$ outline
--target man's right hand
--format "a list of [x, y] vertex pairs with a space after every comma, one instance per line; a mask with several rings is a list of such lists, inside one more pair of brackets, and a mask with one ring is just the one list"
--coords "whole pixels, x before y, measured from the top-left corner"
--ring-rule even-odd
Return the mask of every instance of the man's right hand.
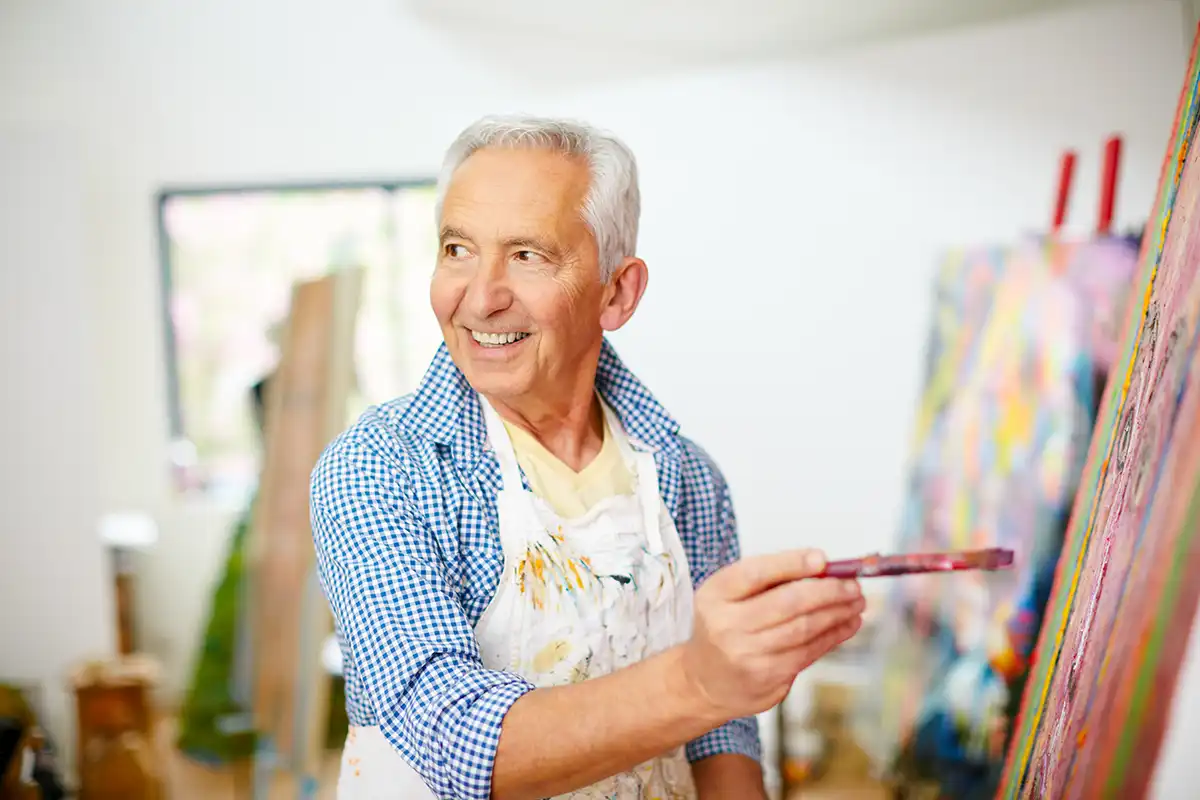
[[817, 579], [827, 560], [819, 550], [801, 550], [739, 560], [713, 574], [696, 592], [694, 629], [691, 639], [683, 648], [683, 664], [690, 685], [717, 719], [731, 719], [753, 715], [771, 708], [785, 698], [798, 673], [854, 635], [860, 629], [865, 604], [857, 580]]
[[756, 714], [782, 701], [799, 672], [859, 630], [864, 603], [857, 582], [814, 578], [824, 569], [825, 559], [820, 552], [802, 551], [740, 560], [714, 573], [696, 592], [694, 630], [690, 640], [611, 674], [573, 684], [533, 690], [516, 701], [505, 715], [494, 764], [492, 798], [523, 800], [561, 795], [630, 769], [705, 734], [731, 720]]

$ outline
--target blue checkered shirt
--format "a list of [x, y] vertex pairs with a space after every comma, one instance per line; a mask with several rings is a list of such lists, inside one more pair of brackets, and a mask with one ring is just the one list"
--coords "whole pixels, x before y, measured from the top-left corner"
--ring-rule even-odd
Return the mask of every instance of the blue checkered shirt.
[[[442, 345], [416, 393], [370, 409], [326, 449], [312, 476], [311, 514], [319, 578], [333, 612], [343, 652], [347, 710], [352, 726], [377, 726], [438, 797], [489, 800], [492, 769], [503, 718], [513, 702], [535, 687], [517, 674], [483, 668], [472, 628], [497, 590], [502, 568], [495, 499], [501, 483], [498, 464], [487, 443], [480, 402]], [[711, 458], [697, 445], [679, 434], [677, 424], [604, 342], [595, 385], [621, 421], [635, 447], [654, 451], [663, 499], [679, 530], [695, 586], [739, 555], [736, 521], [725, 479]], [[734, 720], [687, 745], [691, 762], [722, 752], [760, 757], [756, 720]]]

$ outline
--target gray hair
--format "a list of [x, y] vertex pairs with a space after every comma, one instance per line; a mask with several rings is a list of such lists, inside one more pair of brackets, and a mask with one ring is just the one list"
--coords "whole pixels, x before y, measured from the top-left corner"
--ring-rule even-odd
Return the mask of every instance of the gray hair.
[[623, 259], [635, 255], [640, 212], [640, 198], [636, 161], [630, 149], [612, 134], [575, 121], [524, 116], [489, 116], [474, 122], [460, 134], [447, 151], [438, 180], [435, 213], [440, 221], [445, 193], [455, 171], [477, 150], [490, 147], [530, 148], [550, 150], [570, 156], [587, 158], [590, 174], [589, 190], [581, 212], [596, 241], [602, 280], [607, 282]]

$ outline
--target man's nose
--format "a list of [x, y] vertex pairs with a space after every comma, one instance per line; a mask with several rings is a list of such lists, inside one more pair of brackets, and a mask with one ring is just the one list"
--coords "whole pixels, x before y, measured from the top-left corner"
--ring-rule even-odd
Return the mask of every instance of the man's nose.
[[472, 313], [480, 318], [485, 318], [507, 308], [512, 303], [512, 295], [508, 280], [506, 261], [500, 257], [482, 258], [468, 286], [465, 301]]

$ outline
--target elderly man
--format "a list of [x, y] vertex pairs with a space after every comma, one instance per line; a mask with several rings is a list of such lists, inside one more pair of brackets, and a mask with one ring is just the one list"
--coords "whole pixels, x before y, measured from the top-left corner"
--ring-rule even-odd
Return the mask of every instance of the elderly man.
[[588, 127], [559, 120], [485, 119], [467, 128], [449, 150], [439, 184], [440, 250], [429, 293], [445, 339], [416, 393], [371, 409], [329, 447], [312, 476], [312, 518], [320, 575], [343, 646], [350, 731], [342, 761], [338, 798], [622, 798], [763, 798], [755, 715], [782, 700], [798, 672], [854, 634], [861, 624], [863, 600], [857, 583], [817, 579], [825, 561], [819, 552], [799, 551], [742, 560], [729, 490], [719, 469], [619, 359], [604, 335], [631, 319], [647, 286], [648, 266], [635, 255], [640, 201], [634, 157], [619, 140]]

